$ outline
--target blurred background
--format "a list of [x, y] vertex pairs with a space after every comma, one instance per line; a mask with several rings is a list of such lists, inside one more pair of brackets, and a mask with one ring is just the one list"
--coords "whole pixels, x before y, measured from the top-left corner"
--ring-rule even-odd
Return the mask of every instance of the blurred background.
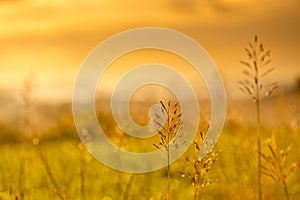
[[[266, 0], [260, 1], [238, 0], [175, 0], [145, 1], [131, 0], [127, 1], [115, 0], [60, 1], [28, 0], [1, 0], [0, 5], [0, 41], [0, 64], [1, 70], [0, 89], [1, 93], [0, 97], [2, 113], [0, 119], [8, 116], [14, 103], [18, 103], [20, 89], [24, 78], [33, 72], [38, 76], [39, 87], [35, 91], [37, 97], [44, 102], [53, 103], [71, 103], [73, 86], [78, 70], [90, 51], [107, 38], [122, 31], [134, 28], [150, 26], [170, 28], [181, 32], [191, 37], [201, 44], [208, 52], [218, 67], [223, 77], [227, 89], [228, 101], [243, 96], [238, 90], [237, 82], [241, 79], [241, 67], [239, 60], [245, 58], [244, 48], [257, 34], [267, 48], [272, 50], [272, 64], [276, 69], [271, 78], [280, 82], [280, 90], [289, 91], [299, 86], [300, 69], [298, 55], [300, 51], [299, 1], [290, 0], [280, 0], [276, 1]], [[145, 59], [138, 55], [134, 59]], [[113, 78], [114, 71], [108, 75]]]
[[60, 102], [71, 102], [72, 87], [78, 71], [82, 63], [92, 49], [105, 39], [122, 31], [134, 28], [149, 26], [165, 27], [179, 31], [191, 37], [200, 43], [208, 52], [216, 63], [222, 74], [230, 95], [239, 96], [234, 89], [241, 70], [239, 60], [245, 57], [243, 49], [256, 33], [267, 47], [272, 50], [273, 64], [276, 68], [273, 78], [280, 81], [281, 85], [292, 86], [300, 75], [298, 53], [300, 49], [299, 2], [292, 0], [279, 0], [275, 1], [267, 0], [260, 1], [238, 0], [175, 0], [145, 1], [131, 0], [127, 1], [115, 0], [60, 1], [28, 0], [1, 0], [0, 5], [0, 18], [1, 22], [0, 35], [1, 40], [0, 55], [1, 77], [0, 82], [1, 94], [15, 95], [15, 91], [19, 89], [21, 80], [31, 71], [37, 73], [41, 87], [38, 93], [44, 100]]
[[[234, 0], [172, 0], [150, 1], [128, 0], [130, 1], [110, 0], [65, 1], [61, 0], [50, 1], [38, 0], [1, 0], [0, 5], [0, 64], [1, 68], [0, 79], [0, 124], [19, 124], [20, 118], [20, 113], [24, 107], [24, 88], [26, 84], [23, 80], [31, 80], [33, 85], [30, 92], [34, 103], [48, 121], [46, 127], [50, 125], [51, 118], [56, 119], [56, 114], [49, 114], [49, 112], [57, 113], [59, 109], [67, 110], [70, 117], [73, 86], [78, 72], [82, 64], [94, 47], [109, 37], [120, 32], [135, 28], [151, 26], [169, 28], [182, 32], [194, 39], [205, 48], [218, 67], [223, 78], [226, 89], [228, 109], [227, 119], [237, 121], [241, 123], [252, 123], [256, 118], [249, 117], [249, 113], [254, 114], [251, 104], [247, 96], [240, 92], [238, 81], [243, 80], [241, 61], [247, 59], [244, 49], [253, 39], [256, 34], [266, 48], [271, 50], [271, 66], [276, 68], [273, 73], [265, 80], [266, 84], [275, 81], [279, 83], [279, 87], [271, 97], [267, 99], [262, 113], [264, 122], [268, 127], [288, 122], [298, 126], [300, 75], [300, 62], [298, 56], [300, 49], [300, 14], [299, 10], [300, 2], [291, 0], [264, 1]], [[97, 108], [99, 112], [107, 107], [113, 86], [126, 71], [135, 66], [149, 62], [163, 63], [179, 70], [193, 85], [199, 100], [201, 108], [208, 121], [210, 110], [209, 95], [201, 78], [186, 61], [169, 53], [157, 50], [146, 50], [135, 52], [122, 56], [113, 63], [101, 79], [98, 86], [96, 102], [107, 100], [106, 104], [100, 104]], [[156, 103], [163, 97], [165, 90], [161, 88], [156, 88], [149, 94], [151, 88], [139, 90], [133, 100], [148, 104], [143, 98]], [[139, 112], [143, 107], [136, 106], [135, 112]], [[144, 113], [147, 120], [147, 108]], [[171, 83], [175, 81], [169, 78]], [[150, 99], [155, 97], [155, 101]]]
[[[262, 126], [270, 132], [285, 132], [295, 140], [298, 138], [300, 113], [299, 107], [300, 87], [300, 1], [294, 0], [150, 0], [51, 0], [0, 0], [0, 144], [4, 157], [1, 161], [0, 191], [17, 191], [22, 190], [14, 184], [17, 180], [11, 166], [18, 166], [19, 152], [13, 145], [21, 141], [19, 133], [28, 133], [34, 136], [33, 144], [37, 144], [40, 138], [52, 140], [63, 139], [79, 142], [73, 121], [71, 108], [73, 87], [80, 67], [93, 48], [109, 37], [120, 32], [135, 28], [148, 27], [158, 27], [169, 28], [181, 32], [194, 39], [205, 48], [218, 67], [226, 87], [227, 99], [227, 120], [225, 126], [225, 135], [221, 139], [219, 146], [233, 154], [242, 142], [244, 146], [240, 153], [235, 156], [236, 160], [225, 160], [230, 158], [224, 158], [226, 164], [232, 161], [232, 165], [227, 165], [228, 174], [219, 172], [221, 183], [217, 189], [216, 197], [235, 194], [236, 190], [247, 190], [250, 200], [256, 183], [249, 177], [254, 177], [255, 170], [248, 171], [249, 165], [240, 164], [239, 158], [248, 156], [248, 150], [253, 139], [251, 132], [256, 119], [254, 105], [248, 97], [240, 91], [238, 81], [243, 80], [241, 60], [247, 59], [244, 49], [256, 34], [267, 49], [271, 50], [271, 65], [276, 69], [263, 81], [270, 82], [277, 81], [280, 87], [262, 102]], [[166, 63], [178, 69], [191, 81], [197, 92], [204, 119], [203, 125], [208, 124], [210, 110], [209, 95], [201, 78], [181, 59], [165, 52], [147, 50], [126, 55], [116, 61], [100, 82], [97, 92], [97, 110], [105, 130], [113, 134], [117, 132], [118, 137], [123, 135], [111, 121], [111, 116], [106, 113], [113, 84], [127, 70], [134, 65], [146, 62]], [[153, 91], [146, 87], [144, 91], [139, 91], [133, 96], [134, 102], [130, 108], [136, 121], [143, 125], [148, 120], [147, 113], [150, 103], [158, 102], [167, 93], [161, 88], [157, 88]], [[49, 146], [49, 155], [57, 156], [58, 160], [52, 158], [52, 164], [59, 170], [59, 164], [65, 166], [67, 161], [60, 160], [59, 153]], [[71, 159], [76, 159], [75, 150], [79, 149], [73, 144], [62, 150]], [[135, 191], [136, 196], [142, 191], [148, 191], [149, 199], [159, 188], [149, 191], [142, 187]], [[32, 189], [30, 180], [24, 190], [28, 194], [37, 190], [43, 195], [42, 190]], [[250, 138], [247, 144], [245, 139], [238, 138], [235, 143], [230, 141], [232, 136], [242, 135]], [[57, 173], [58, 184], [65, 184], [64, 174]], [[112, 191], [101, 188], [99, 193], [102, 199]], [[76, 197], [77, 193], [72, 193], [72, 183], [61, 190], [70, 189], [70, 196]], [[102, 170], [100, 174], [108, 170], [95, 162], [93, 166]], [[299, 195], [300, 186], [291, 187], [295, 195]], [[124, 181], [122, 175], [118, 174], [115, 182]], [[276, 196], [276, 188], [269, 192], [270, 197]], [[108, 185], [116, 184], [107, 177]], [[37, 175], [36, 180], [42, 180], [43, 175]], [[95, 176], [90, 168], [90, 179]], [[48, 188], [37, 181], [41, 188]], [[232, 183], [232, 187], [226, 188], [227, 183]], [[73, 177], [70, 171], [68, 182]], [[254, 147], [251, 156], [256, 155]], [[149, 178], [140, 176], [143, 181]], [[247, 173], [241, 178], [240, 173]], [[34, 159], [30, 153], [29, 158]]]

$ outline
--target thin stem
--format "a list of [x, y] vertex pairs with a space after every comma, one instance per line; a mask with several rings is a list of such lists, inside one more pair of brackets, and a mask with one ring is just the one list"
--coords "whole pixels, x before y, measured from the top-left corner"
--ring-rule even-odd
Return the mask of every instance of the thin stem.
[[256, 105], [257, 123], [257, 139], [258, 157], [258, 199], [260, 200], [262, 199], [262, 195], [261, 178], [261, 167], [260, 169], [261, 163], [261, 153], [260, 155], [261, 150], [260, 131], [261, 127], [260, 106], [260, 82], [259, 78], [260, 74], [259, 74], [257, 58], [255, 55], [254, 60], [255, 77], [256, 95]]
[[261, 167], [260, 169], [261, 163], [261, 153], [260, 155], [261, 149], [260, 132], [260, 104], [259, 99], [256, 103], [257, 113], [257, 139], [258, 155], [258, 199], [260, 200], [262, 199], [262, 195], [261, 180]]
[[282, 181], [284, 188], [284, 190], [286, 198], [286, 200], [289, 200], [289, 195], [286, 183], [283, 179]]
[[24, 177], [24, 161], [25, 163], [24, 154], [24, 143], [22, 138], [21, 140], [20, 145], [20, 149], [19, 166], [18, 182], [19, 190], [19, 196], [20, 194], [19, 198], [20, 200], [24, 198], [23, 183], [23, 181], [22, 181]]
[[277, 159], [278, 166], [281, 177], [282, 183], [284, 188], [284, 192], [286, 197], [286, 200], [289, 200], [289, 195], [287, 187], [284, 173], [282, 168], [283, 166], [282, 167], [281, 163], [279, 159]]
[[47, 175], [53, 187], [54, 191], [59, 199], [61, 200], [65, 200], [65, 197], [62, 192], [61, 192], [57, 183], [51, 169], [49, 165], [46, 157], [43, 151], [40, 142], [37, 147], [38, 154], [43, 164]]
[[85, 190], [85, 178], [84, 174], [85, 168], [85, 154], [84, 150], [80, 148], [80, 186], [81, 200], [85, 200], [86, 199]]
[[199, 190], [199, 186], [198, 183], [195, 187], [194, 200], [197, 200]]
[[[170, 174], [170, 163], [169, 165], [170, 161], [169, 150], [168, 151], [168, 199], [170, 200], [171, 198], [171, 189]], [[168, 143], [168, 147], [169, 149], [169, 145]]]
[[171, 188], [170, 173], [170, 105], [168, 108], [168, 114], [167, 112], [168, 116], [167, 118], [168, 122], [167, 120], [168, 125], [167, 140], [168, 144], [167, 145], [167, 163], [168, 167], [167, 165], [168, 182], [168, 200], [172, 199], [171, 198]]
[[261, 149], [260, 132], [260, 102], [258, 98], [256, 102], [257, 118], [257, 139], [258, 155], [258, 199], [261, 200], [262, 198], [261, 180], [261, 167], [260, 169], [261, 163], [261, 153], [260, 155]]

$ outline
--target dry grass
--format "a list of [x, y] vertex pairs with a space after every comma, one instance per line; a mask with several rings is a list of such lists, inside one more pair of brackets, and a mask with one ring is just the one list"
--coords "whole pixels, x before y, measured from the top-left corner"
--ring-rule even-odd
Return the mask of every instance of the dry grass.
[[263, 43], [259, 42], [257, 36], [255, 36], [254, 41], [249, 43], [249, 46], [245, 50], [247, 57], [247, 61], [240, 61], [244, 68], [242, 73], [245, 75], [245, 79], [239, 82], [241, 91], [250, 96], [250, 98], [254, 101], [256, 106], [257, 130], [258, 166], [258, 199], [261, 200], [262, 198], [261, 173], [261, 139], [260, 130], [261, 132], [261, 100], [263, 96], [267, 96], [271, 95], [278, 86], [277, 82], [274, 82], [266, 86], [263, 83], [263, 79], [273, 71], [275, 67], [270, 67], [271, 59], [271, 51], [265, 49]]
[[269, 155], [262, 153], [260, 153], [262, 158], [264, 162], [260, 167], [264, 175], [271, 178], [273, 181], [282, 183], [282, 185], [286, 199], [289, 200], [289, 194], [287, 186], [287, 181], [289, 176], [296, 171], [296, 169], [300, 167], [300, 163], [294, 162], [288, 166], [287, 166], [286, 162], [293, 145], [289, 144], [285, 150], [279, 149], [276, 142], [275, 138], [273, 138], [271, 143], [269, 145], [268, 143]]
[[[172, 104], [169, 99], [169, 101], [165, 104], [161, 101], [160, 102], [161, 108], [161, 112], [160, 114], [156, 113], [156, 119], [155, 123], [158, 128], [157, 130], [160, 135], [160, 140], [157, 144], [153, 144], [156, 148], [160, 149], [161, 148], [165, 149], [167, 154], [167, 161], [168, 165], [167, 166], [168, 186], [168, 190], [167, 197], [165, 197], [169, 200], [171, 199], [171, 190], [170, 169], [170, 147], [172, 139], [180, 132], [182, 123], [182, 114], [180, 110], [179, 103]], [[166, 120], [164, 124], [164, 119]]]
[[35, 74], [31, 73], [24, 81], [23, 85], [23, 89], [21, 93], [22, 98], [24, 105], [23, 113], [22, 118], [22, 125], [23, 131], [20, 136], [21, 140], [21, 145], [19, 165], [19, 194], [15, 197], [18, 199], [24, 199], [23, 187], [24, 183], [24, 164], [25, 162], [23, 146], [25, 142], [25, 138], [30, 138], [32, 142], [34, 147], [36, 148], [36, 152], [39, 157], [47, 175], [52, 185], [54, 191], [59, 199], [63, 200], [66, 198], [59, 186], [56, 180], [53, 172], [48, 162], [48, 158], [47, 158], [45, 150], [42, 145], [42, 141], [39, 138], [39, 132], [36, 128], [35, 121], [32, 117], [35, 115], [34, 110], [37, 103], [34, 94], [35, 90], [37, 86], [37, 78]]
[[[197, 141], [193, 140], [195, 150], [195, 154], [193, 158], [191, 158], [185, 157], [186, 162], [192, 167], [192, 169], [183, 171], [179, 171], [179, 174], [180, 172], [182, 178], [188, 177], [191, 181], [193, 186], [194, 186], [194, 200], [198, 199], [199, 194], [201, 190], [207, 186], [208, 186], [217, 181], [217, 179], [211, 179], [206, 177], [207, 173], [211, 170], [212, 166], [217, 160], [217, 156], [219, 152], [220, 151], [209, 152], [207, 155], [200, 159], [198, 157], [200, 149], [200, 147]], [[202, 143], [204, 138], [202, 132], [200, 132], [200, 136]]]

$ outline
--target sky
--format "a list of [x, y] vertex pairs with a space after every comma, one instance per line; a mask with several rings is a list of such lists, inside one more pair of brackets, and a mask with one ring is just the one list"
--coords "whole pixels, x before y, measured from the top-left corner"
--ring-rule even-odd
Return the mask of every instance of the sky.
[[71, 102], [73, 87], [80, 66], [93, 48], [110, 36], [129, 29], [145, 27], [161, 27], [173, 29], [181, 32], [196, 40], [207, 50], [219, 69], [224, 80], [228, 96], [236, 96], [237, 90], [237, 81], [241, 79], [240, 75], [242, 70], [238, 60], [245, 59], [244, 48], [253, 37], [257, 34], [266, 47], [272, 50], [272, 64], [276, 69], [272, 76], [282, 85], [290, 85], [294, 83], [296, 78], [300, 76], [300, 62], [299, 58], [300, 46], [300, 1], [296, 0], [164, 0], [75, 0], [71, 1], [63, 0], [0, 0], [0, 92], [16, 95], [22, 87], [23, 79], [32, 72], [36, 74], [39, 84], [38, 92], [41, 97], [50, 101]]

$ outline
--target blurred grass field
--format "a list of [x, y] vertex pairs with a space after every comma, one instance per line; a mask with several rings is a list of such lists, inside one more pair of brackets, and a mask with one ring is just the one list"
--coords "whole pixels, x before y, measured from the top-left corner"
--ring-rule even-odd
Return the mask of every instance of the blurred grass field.
[[[116, 171], [102, 164], [91, 156], [82, 145], [75, 129], [71, 113], [71, 107], [66, 105], [54, 108], [43, 107], [43, 116], [33, 125], [36, 132], [32, 137], [20, 139], [23, 131], [22, 126], [1, 124], [0, 169], [0, 199], [16, 199], [16, 197], [24, 199], [58, 199], [56, 189], [51, 181], [38, 151], [43, 151], [58, 187], [59, 191], [63, 194], [65, 199], [93, 199], [97, 200], [122, 199], [163, 199], [167, 191], [167, 174], [166, 169], [144, 174], [132, 174]], [[236, 116], [229, 115], [223, 131], [215, 149], [221, 151], [207, 176], [218, 180], [213, 184], [201, 189], [199, 199], [257, 199], [257, 156], [255, 127], [248, 123], [237, 120], [245, 114], [240, 113]], [[300, 138], [298, 125], [299, 121], [299, 110], [295, 110], [294, 119], [287, 119], [290, 123], [282, 123], [275, 126], [265, 126], [262, 131], [262, 152], [270, 156], [267, 145], [275, 135], [277, 144], [280, 149], [285, 149], [289, 144], [293, 144], [293, 148], [288, 158], [285, 170], [289, 171], [289, 165], [295, 162], [300, 162]], [[191, 180], [181, 177], [179, 171], [183, 171], [190, 167], [183, 156], [171, 165], [171, 199], [193, 199], [194, 191]], [[281, 182], [275, 182], [267, 176], [263, 176], [263, 199], [284, 199], [284, 193]], [[296, 170], [288, 179], [287, 183], [290, 199], [300, 199], [300, 170]], [[151, 142], [138, 144], [131, 140], [125, 135], [119, 135], [111, 138], [118, 144], [120, 137], [124, 137], [123, 145], [130, 149], [154, 149]], [[112, 135], [117, 132], [115, 126], [104, 120], [104, 128]], [[185, 156], [192, 157], [196, 155], [192, 145]], [[104, 119], [108, 116], [103, 115]]]
[[[170, 166], [171, 198], [168, 198], [168, 171], [167, 167], [157, 171], [141, 174], [125, 173], [109, 168], [93, 157], [82, 145], [74, 124], [71, 101], [77, 74], [92, 56], [104, 41], [110, 41], [115, 34], [144, 27], [159, 27], [173, 30], [184, 34], [202, 46], [216, 65], [224, 81], [227, 103], [227, 114], [224, 129], [213, 151], [218, 151], [216, 158], [204, 178], [217, 181], [200, 189], [198, 200], [285, 200], [300, 200], [300, 81], [299, 60], [300, 44], [300, 0], [264, 0], [260, 1], [242, 0], [168, 0], [153, 1], [125, 0], [78, 0], [74, 1], [60, 0], [49, 1], [43, 0], [0, 0], [0, 68], [0, 200], [171, 200], [189, 200], [194, 198], [196, 192], [191, 180], [179, 172], [194, 171], [192, 164], [198, 155], [193, 144], [184, 155]], [[121, 131], [113, 120], [110, 107], [113, 90], [128, 73], [137, 67], [152, 63], [170, 66], [189, 82], [195, 92], [201, 112], [199, 130], [205, 132], [209, 124], [211, 111], [210, 98], [205, 81], [185, 55], [202, 59], [204, 55], [190, 50], [181, 55], [164, 48], [143, 48], [147, 42], [139, 48], [132, 49], [131, 38], [107, 49], [95, 62], [95, 67], [103, 64], [102, 57], [110, 57], [124, 47], [128, 47], [130, 51], [122, 55], [117, 55], [99, 78], [95, 94], [96, 110], [100, 124], [111, 142], [127, 151], [146, 152], [156, 150], [153, 144], [157, 144], [161, 138], [159, 134], [148, 139], [139, 139], [131, 137]], [[149, 119], [148, 112], [149, 106], [162, 100], [174, 100], [175, 96], [171, 91], [159, 84], [137, 87], [131, 97], [129, 107], [133, 120], [140, 125], [146, 125]], [[155, 75], [179, 90], [185, 90], [172, 74], [164, 78], [160, 70]], [[179, 40], [169, 45], [176, 49], [186, 46]], [[184, 126], [189, 127], [197, 120], [184, 121]], [[256, 35], [253, 39], [252, 34], [261, 35], [266, 44], [262, 44]], [[286, 158], [282, 173], [278, 166]], [[146, 80], [149, 76], [148, 72], [138, 77]], [[291, 152], [287, 155], [282, 151], [292, 146]], [[258, 177], [259, 171], [265, 172], [260, 181]], [[205, 73], [207, 63], [200, 61]], [[202, 136], [197, 135], [196, 140], [200, 145]], [[274, 66], [276, 68], [270, 77], [266, 75], [272, 72]], [[263, 190], [261, 199], [258, 187]], [[283, 188], [286, 181], [288, 193]], [[164, 40], [161, 47], [169, 42]], [[259, 158], [264, 157], [260, 166]], [[184, 94], [187, 101], [191, 98]], [[188, 163], [185, 157], [193, 161]], [[241, 92], [241, 85], [246, 95]], [[83, 100], [87, 96], [84, 91]], [[274, 157], [279, 158], [275, 163]], [[88, 87], [88, 83], [82, 87]], [[274, 148], [275, 142], [278, 148]]]

